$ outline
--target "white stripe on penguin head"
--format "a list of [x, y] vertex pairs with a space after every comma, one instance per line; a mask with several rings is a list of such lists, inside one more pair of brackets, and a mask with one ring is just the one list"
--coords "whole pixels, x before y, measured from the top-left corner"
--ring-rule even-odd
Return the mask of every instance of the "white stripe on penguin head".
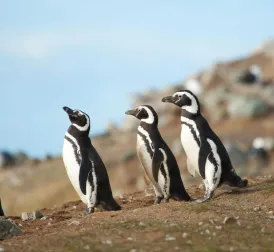
[[144, 119], [141, 119], [141, 121], [142, 121], [149, 124], [153, 124], [155, 120], [154, 116], [152, 112], [148, 107], [144, 106], [139, 106], [138, 109], [145, 109], [148, 115], [148, 118]]
[[79, 116], [84, 115], [86, 119], [86, 124], [84, 126], [80, 126], [74, 123], [72, 125], [76, 127], [79, 131], [87, 131], [90, 125], [90, 120], [88, 116], [83, 112], [79, 110], [75, 110], [73, 111], [77, 111]]
[[185, 91], [181, 92], [177, 92], [173, 94], [173, 98], [174, 97], [177, 95], [182, 95], [180, 96], [186, 95], [191, 101], [191, 105], [187, 106], [187, 105], [182, 106], [181, 109], [183, 109], [187, 111], [192, 114], [197, 114], [198, 110], [198, 104], [194, 96], [187, 92], [183, 92]]

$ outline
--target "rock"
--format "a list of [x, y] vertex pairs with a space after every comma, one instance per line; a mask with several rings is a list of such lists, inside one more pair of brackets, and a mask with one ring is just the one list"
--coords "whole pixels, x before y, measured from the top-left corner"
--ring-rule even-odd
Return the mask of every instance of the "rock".
[[33, 214], [33, 220], [40, 219], [43, 217], [44, 217], [42, 213], [40, 211], [36, 210], [37, 211], [33, 211], [32, 216]]
[[43, 216], [40, 220], [46, 220], [47, 218], [47, 216]]
[[0, 247], [0, 252], [4, 252], [6, 250], [4, 248]]
[[36, 210], [30, 213], [26, 212], [24, 212], [22, 213], [21, 218], [24, 221], [31, 220], [35, 220], [40, 219], [44, 216], [43, 215], [40, 211]]
[[20, 229], [12, 220], [8, 219], [0, 219], [0, 240], [8, 239], [14, 236], [22, 235], [23, 233]]
[[32, 213], [23, 212], [21, 215], [21, 219], [24, 221], [30, 220], [34, 218], [33, 217]]
[[69, 224], [68, 225], [68, 226], [73, 225], [80, 225], [80, 222], [78, 221], [74, 221]]
[[232, 224], [237, 223], [237, 220], [233, 217], [225, 217], [224, 222], [223, 220], [223, 224]]
[[210, 119], [215, 122], [217, 122], [222, 119], [226, 118], [228, 116], [226, 102], [228, 96], [228, 92], [226, 88], [224, 87], [219, 87], [214, 89], [210, 90], [204, 94], [202, 99], [201, 100], [202, 103], [207, 111], [213, 111], [213, 107], [214, 109], [214, 113], [210, 113]]
[[188, 237], [188, 233], [184, 232], [182, 235], [182, 239], [183, 237], [184, 239]]
[[216, 226], [217, 231], [218, 230], [222, 230], [223, 227], [221, 226]]
[[268, 109], [268, 107], [266, 103], [262, 100], [258, 98], [250, 98], [242, 96], [236, 95], [231, 95], [228, 102], [228, 108], [227, 106], [228, 113], [231, 118], [238, 119], [248, 119], [267, 113]]
[[255, 65], [252, 65], [248, 68], [243, 71], [240, 75], [238, 79], [238, 81], [239, 81], [244, 84], [248, 84], [261, 83], [263, 80], [263, 74], [261, 69], [259, 65], [253, 64]]
[[0, 168], [6, 168], [11, 166], [15, 164], [15, 160], [12, 154], [6, 151], [2, 151], [1, 153], [0, 151]]
[[172, 241], [176, 240], [176, 237], [171, 236], [167, 234], [165, 237], [165, 240], [168, 241]]

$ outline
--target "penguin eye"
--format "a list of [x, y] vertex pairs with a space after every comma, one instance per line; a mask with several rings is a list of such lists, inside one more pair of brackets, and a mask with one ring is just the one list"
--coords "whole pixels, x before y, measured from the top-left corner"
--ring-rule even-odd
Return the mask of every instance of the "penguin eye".
[[179, 98], [182, 98], [182, 95], [178, 95]]

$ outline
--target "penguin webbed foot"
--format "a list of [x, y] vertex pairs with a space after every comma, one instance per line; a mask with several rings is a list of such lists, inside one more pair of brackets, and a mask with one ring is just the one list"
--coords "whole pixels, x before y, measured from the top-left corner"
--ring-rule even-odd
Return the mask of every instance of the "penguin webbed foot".
[[154, 202], [154, 204], [160, 204], [163, 199], [163, 197], [161, 197], [157, 196]]
[[87, 208], [84, 212], [84, 216], [90, 215], [90, 214], [94, 213], [94, 207], [89, 207], [91, 208]]
[[169, 198], [163, 198], [161, 201], [161, 203], [168, 203], [169, 202]]

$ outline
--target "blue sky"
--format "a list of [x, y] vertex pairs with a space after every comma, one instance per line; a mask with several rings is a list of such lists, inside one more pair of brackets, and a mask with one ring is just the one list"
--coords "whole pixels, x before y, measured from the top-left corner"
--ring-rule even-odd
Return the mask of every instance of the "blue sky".
[[83, 110], [91, 116], [91, 134], [102, 132], [109, 121], [118, 123], [125, 118], [124, 111], [131, 107], [129, 94], [151, 88], [161, 88], [175, 82], [182, 81], [185, 77], [210, 65], [217, 60], [225, 60], [244, 55], [258, 47], [263, 40], [273, 36], [274, 1], [231, 0], [227, 1], [179, 1], [142, 0], [134, 1], [118, 0], [114, 1], [70, 0], [10, 0], [1, 2], [0, 13], [0, 70], [1, 100], [0, 148], [12, 151], [23, 150], [32, 156], [41, 157], [47, 153], [61, 154], [64, 134], [69, 125], [68, 118], [61, 108], [65, 105]]

